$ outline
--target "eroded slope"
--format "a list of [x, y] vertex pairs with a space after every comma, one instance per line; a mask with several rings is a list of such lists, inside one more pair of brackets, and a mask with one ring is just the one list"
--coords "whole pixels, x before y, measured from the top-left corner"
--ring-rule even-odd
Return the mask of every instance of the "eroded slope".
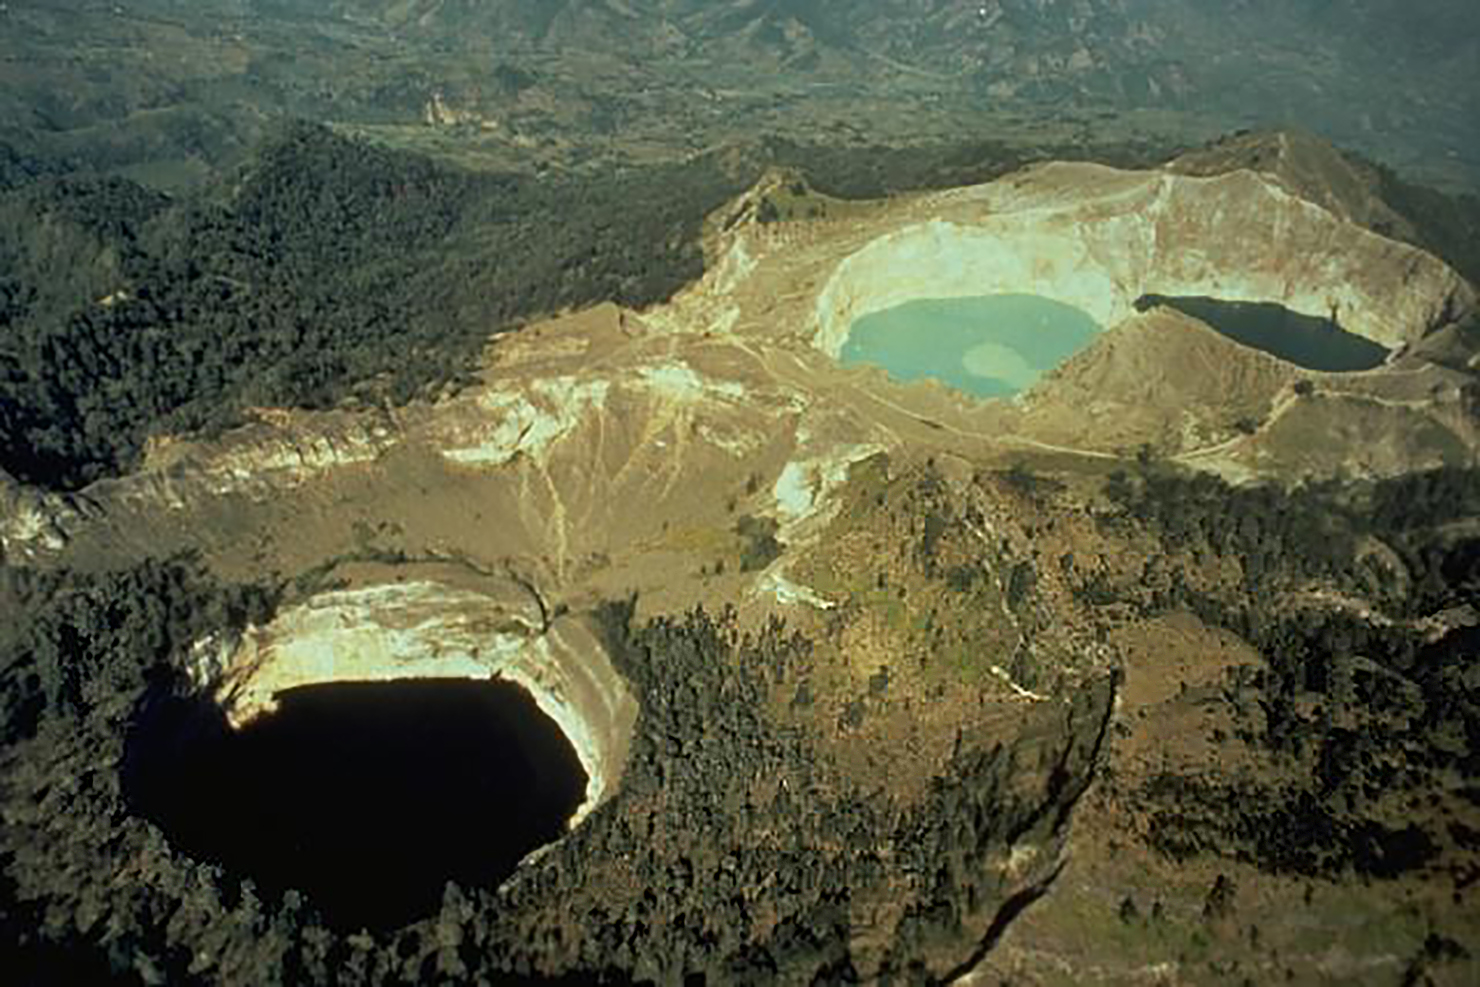
[[[476, 382], [457, 395], [391, 410], [255, 411], [253, 422], [220, 438], [155, 443], [142, 470], [63, 498], [8, 484], [2, 536], [7, 560], [82, 568], [124, 567], [149, 554], [193, 550], [217, 577], [282, 585], [280, 611], [185, 670], [167, 647], [147, 661], [221, 684], [248, 715], [292, 683], [447, 672], [525, 676], [561, 711], [591, 776], [609, 782], [573, 833], [497, 890], [460, 891], [395, 944], [345, 945], [387, 978], [509, 970], [606, 969], [673, 982], [701, 970], [717, 980], [946, 979], [970, 971], [1029, 901], [1064, 902], [1065, 841], [1134, 839], [1144, 859], [1194, 858], [1209, 873], [1237, 867], [1264, 890], [1293, 879], [1275, 816], [1224, 817], [1228, 798], [1256, 797], [1327, 829], [1311, 878], [1340, 893], [1361, 870], [1363, 833], [1401, 842], [1394, 801], [1365, 799], [1365, 775], [1310, 789], [1311, 755], [1250, 712], [1266, 701], [1335, 758], [1345, 738], [1311, 704], [1351, 705], [1350, 691], [1327, 694], [1319, 670], [1351, 649], [1318, 634], [1264, 683], [1228, 670], [1259, 665], [1234, 634], [1277, 660], [1285, 639], [1263, 633], [1305, 611], [1393, 631], [1377, 664], [1416, 683], [1426, 705], [1465, 685], [1450, 654], [1436, 679], [1405, 664], [1433, 614], [1455, 603], [1423, 587], [1470, 584], [1425, 553], [1432, 535], [1463, 569], [1471, 499], [1441, 528], [1351, 527], [1355, 501], [1295, 510], [1268, 487], [1226, 488], [1219, 474], [1247, 481], [1399, 476], [1440, 463], [1467, 477], [1478, 447], [1466, 336], [1454, 323], [1474, 308], [1474, 290], [1433, 255], [1374, 233], [1252, 170], [1208, 177], [1051, 164], [981, 187], [844, 207], [777, 173], [710, 218], [707, 275], [668, 303], [639, 311], [608, 305], [569, 314], [490, 342]], [[896, 385], [876, 370], [839, 368], [831, 354], [850, 317], [899, 300], [989, 291], [1028, 290], [1081, 304], [1109, 331], [1016, 402], [977, 402], [933, 384]], [[82, 793], [27, 775], [13, 853], [27, 894], [53, 902], [65, 928], [89, 895], [63, 878], [113, 860], [102, 822], [62, 877], [48, 853], [65, 818], [108, 819], [109, 754], [124, 703], [83, 710], [86, 742], [44, 733], [28, 751], [68, 771], [84, 763], [97, 785]], [[1197, 293], [1284, 304], [1407, 349], [1366, 374], [1313, 374], [1229, 341], [1184, 315], [1133, 310], [1144, 293]], [[1461, 835], [1426, 836], [1416, 888], [1464, 871], [1472, 849]], [[1440, 750], [1467, 706], [1409, 738], [1384, 718], [1373, 757], [1394, 757], [1407, 741]], [[1096, 765], [1118, 771], [1096, 792], [1104, 828], [1069, 829]], [[176, 925], [175, 942], [193, 943], [233, 908], [220, 901]], [[1108, 731], [1118, 665], [1131, 673], [1118, 737]], [[232, 941], [202, 967], [228, 977], [245, 947]], [[1422, 893], [1427, 920], [1458, 929], [1440, 898]], [[1133, 943], [1107, 961], [1113, 976], [1134, 974]], [[595, 609], [607, 615], [599, 646], [581, 619]], [[623, 679], [641, 708], [628, 740]], [[1210, 782], [1226, 754], [1240, 789]], [[311, 935], [286, 931], [272, 941], [303, 952]], [[1147, 964], [1170, 962], [1166, 942], [1144, 948]], [[189, 862], [166, 855], [152, 866], [176, 876]], [[1133, 881], [1108, 850], [1108, 881]], [[1083, 955], [1060, 952], [1071, 976], [1085, 971]], [[1373, 670], [1347, 661], [1347, 684]], [[1160, 642], [1167, 668], [1147, 669]]]

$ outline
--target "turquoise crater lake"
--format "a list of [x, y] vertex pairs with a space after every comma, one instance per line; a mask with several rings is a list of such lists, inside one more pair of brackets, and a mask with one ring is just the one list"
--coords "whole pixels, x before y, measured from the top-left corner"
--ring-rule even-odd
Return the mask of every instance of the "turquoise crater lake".
[[982, 397], [1010, 397], [1031, 386], [1044, 373], [1090, 343], [1102, 330], [1092, 317], [1079, 308], [1036, 295], [1006, 294], [945, 299], [919, 299], [857, 318], [838, 356], [842, 365], [869, 364], [883, 368], [892, 379], [903, 382], [931, 377], [966, 393]]

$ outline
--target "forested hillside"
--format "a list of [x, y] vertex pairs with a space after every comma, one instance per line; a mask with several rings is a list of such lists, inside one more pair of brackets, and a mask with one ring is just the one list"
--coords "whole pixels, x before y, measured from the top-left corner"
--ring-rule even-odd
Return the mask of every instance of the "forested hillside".
[[[325, 407], [348, 399], [401, 403], [455, 384], [471, 371], [485, 339], [545, 313], [607, 300], [638, 307], [661, 301], [703, 272], [699, 235], [705, 215], [777, 164], [797, 168], [818, 191], [851, 199], [986, 181], [1040, 158], [1087, 158], [1131, 168], [1165, 161], [1169, 149], [1140, 144], [1014, 148], [987, 138], [909, 147], [840, 147], [766, 137], [674, 163], [591, 174], [522, 175], [470, 171], [338, 135], [300, 122], [282, 128], [229, 183], [181, 198], [0, 147], [0, 468], [21, 480], [55, 489], [74, 489], [133, 468], [150, 436], [227, 428], [253, 406]], [[1476, 201], [1417, 188], [1384, 173], [1390, 204], [1412, 221], [1422, 243], [1473, 275]]]
[[[819, 147], [776, 138], [747, 142], [676, 163], [587, 175], [534, 176], [465, 171], [410, 153], [392, 151], [301, 122], [284, 128], [227, 186], [177, 199], [133, 183], [3, 151], [0, 162], [0, 468], [27, 482], [69, 490], [133, 468], [150, 436], [226, 428], [253, 406], [325, 407], [349, 399], [398, 403], [434, 393], [468, 375], [486, 338], [542, 314], [609, 300], [636, 307], [662, 301], [703, 272], [699, 233], [705, 216], [776, 164], [799, 168], [821, 192], [852, 198], [987, 181], [1042, 155], [1083, 156], [1086, 148], [1043, 148], [1032, 155], [989, 140], [900, 148]], [[1125, 164], [1149, 164], [1165, 152], [1137, 144], [1093, 149], [1096, 157]]]
[[1284, 774], [1279, 780], [1164, 774], [1153, 779], [1137, 800], [1152, 813], [1147, 836], [1152, 845], [1175, 860], [1215, 854], [1240, 859], [1271, 872], [1337, 878], [1352, 874], [1381, 879], [1427, 868], [1457, 872], [1474, 865], [1475, 834], [1455, 823], [1456, 807], [1473, 802], [1480, 773], [1480, 683], [1475, 674], [1480, 638], [1472, 603], [1480, 597], [1480, 539], [1468, 521], [1480, 513], [1480, 471], [1447, 469], [1359, 485], [1330, 482], [1287, 491], [1272, 486], [1233, 488], [1207, 474], [1188, 476], [1148, 461], [1133, 475], [1116, 475], [1106, 490], [1119, 510], [1106, 524], [1145, 526], [1161, 544], [1134, 585], [1085, 587], [1095, 602], [1128, 604], [1142, 617], [1187, 610], [1257, 646], [1267, 665], [1243, 670], [1222, 686], [1222, 697], [1237, 710], [1239, 739], [1266, 753]]
[[498, 891], [449, 885], [439, 913], [389, 935], [345, 934], [324, 923], [305, 896], [189, 857], [131, 808], [126, 794], [131, 731], [160, 699], [202, 693], [186, 661], [190, 640], [267, 616], [276, 600], [271, 590], [218, 584], [187, 559], [94, 575], [36, 576], [9, 570], [8, 590], [26, 610], [0, 637], [0, 765], [8, 782], [0, 794], [0, 966], [24, 983], [58, 975], [76, 982], [378, 983], [527, 982], [538, 975], [667, 983], [849, 982], [860, 913], [892, 916], [883, 973], [917, 983], [972, 951], [971, 929], [989, 929], [996, 910], [1014, 907], [1012, 880], [987, 864], [1020, 839], [1036, 845], [1059, 838], [1105, 737], [1114, 688], [1106, 676], [1035, 715], [1022, 740], [1007, 743], [987, 725], [961, 734], [947, 768], [920, 799], [903, 804], [882, 791], [861, 790], [837, 771], [806, 728], [778, 714], [808, 670], [808, 641], [774, 624], [758, 635], [740, 635], [732, 617], [703, 614], [630, 626], [631, 606], [603, 608], [608, 644], [644, 708], [619, 792], [567, 838], [524, 865], [522, 877]]
[[[910, 983], [942, 976], [941, 957], [962, 957], [964, 934], [1031, 900], [1035, 885], [1013, 892], [988, 861], [1010, 844], [1051, 845], [1100, 760], [1115, 694], [1110, 679], [1078, 690], [1072, 703], [1044, 704], [1032, 730], [1041, 741], [1006, 743], [991, 725], [963, 733], [945, 772], [911, 805], [851, 785], [785, 708], [812, 666], [811, 643], [777, 625], [743, 636], [729, 617], [697, 614], [632, 626], [630, 605], [602, 609], [607, 645], [644, 709], [619, 793], [502, 891], [451, 886], [430, 920], [384, 936], [346, 935], [323, 922], [305, 897], [190, 859], [130, 808], [122, 788], [131, 729], [153, 700], [198, 689], [183, 660], [189, 640], [272, 612], [271, 590], [217, 585], [189, 561], [151, 562], [113, 573], [42, 576], [10, 569], [0, 602], [25, 609], [0, 635], [0, 760], [9, 770], [0, 843], [0, 960], [9, 969], [96, 979], [385, 984], [554, 974], [670, 983], [704, 975], [710, 983], [848, 982], [867, 934], [856, 922], [884, 901], [898, 905], [879, 970]], [[1233, 490], [1205, 477], [1185, 477], [1153, 462], [1113, 482], [1104, 527], [1151, 533], [1162, 546], [1132, 583], [1084, 588], [1096, 603], [1146, 616], [1189, 610], [1257, 645], [1267, 663], [1233, 670], [1216, 695], [1237, 710], [1238, 743], [1262, 752], [1269, 774], [1160, 771], [1130, 793], [1150, 847], [1174, 861], [1227, 857], [1272, 873], [1328, 882], [1385, 882], [1411, 872], [1460, 874], [1474, 862], [1475, 836], [1449, 808], [1473, 797], [1480, 740], [1473, 626], [1435, 636], [1437, 614], [1475, 598], [1480, 579], [1475, 538], [1450, 529], [1453, 518], [1474, 516], [1480, 491], [1475, 472], [1445, 471], [1357, 487]], [[1376, 600], [1393, 622], [1308, 603], [1311, 586]], [[1208, 578], [1235, 563], [1244, 579]], [[1374, 558], [1373, 538], [1392, 550]]]
[[704, 215], [741, 186], [710, 162], [660, 167], [581, 181], [467, 173], [342, 138], [314, 125], [294, 125], [264, 147], [226, 195], [175, 200], [120, 179], [52, 175], [14, 155], [3, 160], [8, 189], [0, 197], [0, 467], [23, 480], [69, 489], [133, 466], [150, 435], [227, 426], [248, 406], [323, 407], [351, 396], [400, 402], [438, 389], [466, 373], [485, 338], [534, 315], [608, 299], [639, 306], [664, 298], [703, 270], [697, 234]]

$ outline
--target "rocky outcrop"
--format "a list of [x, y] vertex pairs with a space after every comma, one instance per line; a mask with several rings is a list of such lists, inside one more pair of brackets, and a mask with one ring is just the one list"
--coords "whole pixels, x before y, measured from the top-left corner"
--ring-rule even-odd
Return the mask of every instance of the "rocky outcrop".
[[0, 563], [17, 564], [31, 564], [54, 557], [67, 547], [69, 530], [85, 522], [86, 518], [97, 512], [88, 510], [88, 498], [47, 493], [22, 484], [0, 469]]
[[1108, 329], [1132, 315], [1136, 300], [1147, 294], [1209, 296], [1229, 301], [1274, 302], [1305, 315], [1337, 318], [1345, 328], [1390, 347], [1418, 339], [1476, 309], [1476, 290], [1431, 254], [1370, 232], [1287, 190], [1271, 176], [1241, 170], [1206, 178], [1162, 172], [1127, 172], [1091, 164], [1054, 162], [1008, 179], [942, 196], [938, 218], [887, 232], [843, 260], [817, 296], [813, 343], [824, 352], [837, 355], [855, 318], [917, 298], [943, 298], [1002, 293], [1033, 293], [1082, 308]]
[[[354, 482], [334, 498], [401, 483], [414, 462], [418, 489], [464, 491], [435, 542], [442, 554], [486, 509], [499, 515], [498, 530], [479, 545], [484, 560], [534, 556], [562, 585], [635, 549], [674, 564], [668, 530], [732, 526], [731, 509], [771, 516], [787, 541], [801, 535], [805, 517], [826, 516], [826, 493], [862, 455], [924, 441], [971, 457], [1024, 444], [1101, 457], [1148, 443], [1171, 453], [1212, 452], [1192, 464], [1243, 476], [1329, 474], [1359, 438], [1329, 444], [1316, 470], [1301, 470], [1297, 437], [1330, 425], [1318, 402], [1289, 400], [1292, 368], [1259, 353], [1136, 314], [1142, 295], [1208, 295], [1231, 301], [1274, 302], [1399, 348], [1391, 370], [1324, 380], [1321, 392], [1354, 396], [1365, 414], [1386, 414], [1393, 453], [1371, 461], [1376, 473], [1473, 457], [1471, 430], [1447, 411], [1429, 425], [1435, 395], [1463, 394], [1463, 381], [1408, 370], [1437, 341], [1455, 337], [1438, 361], [1462, 374], [1473, 356], [1448, 324], [1477, 309], [1475, 289], [1433, 255], [1373, 231], [1385, 217], [1360, 169], [1300, 137], [1275, 135], [1181, 158], [1160, 170], [1130, 171], [1083, 163], [1049, 163], [983, 185], [863, 205], [818, 197], [795, 172], [777, 169], [712, 216], [705, 244], [709, 272], [670, 302], [639, 313], [605, 305], [511, 333], [490, 346], [481, 380], [456, 395], [391, 411], [364, 407], [317, 413], [262, 410], [253, 422], [217, 440], [156, 441], [138, 474], [94, 484], [73, 500], [39, 499], [10, 486], [0, 518], [0, 538], [10, 559], [55, 559], [96, 509], [127, 535], [138, 529], [173, 545], [183, 518], [231, 495], [256, 503], [313, 496], [326, 483]], [[1028, 291], [1080, 307], [1109, 331], [1093, 348], [1045, 379], [1017, 406], [967, 401], [924, 384], [906, 390], [833, 361], [856, 317], [906, 300]], [[1281, 429], [1261, 451], [1231, 449], [1240, 429], [1268, 421]], [[718, 562], [690, 536], [680, 551], [694, 570]], [[787, 218], [763, 221], [762, 210], [775, 199]], [[1416, 428], [1432, 434], [1422, 448], [1403, 439]], [[287, 572], [315, 562], [295, 557], [281, 563]]]
[[523, 687], [569, 739], [587, 775], [586, 796], [571, 822], [573, 827], [610, 795], [620, 777], [637, 713], [636, 702], [592, 632], [575, 617], [559, 616], [542, 626], [542, 614], [530, 611], [528, 599], [500, 599], [429, 582], [408, 582], [321, 594], [277, 616], [268, 626], [253, 628], [226, 648], [209, 649], [197, 661], [208, 666], [229, 719], [239, 725], [276, 709], [276, 694], [295, 687], [336, 682], [389, 681], [422, 678], [506, 679]]
[[1024, 425], [1043, 441], [1113, 452], [1146, 444], [1164, 453], [1182, 453], [1228, 441], [1239, 435], [1236, 423], [1262, 423], [1292, 397], [1288, 390], [1301, 371], [1275, 357], [1234, 344], [1196, 320], [1170, 309], [1157, 309], [1132, 316], [1046, 376], [1022, 402]]
[[1176, 157], [1166, 168], [1173, 173], [1201, 177], [1214, 177], [1238, 170], [1247, 170], [1267, 175], [1292, 194], [1324, 208], [1337, 217], [1386, 236], [1414, 243], [1418, 234], [1412, 223], [1381, 197], [1381, 177], [1375, 168], [1359, 161], [1309, 133], [1293, 130], [1243, 133]]

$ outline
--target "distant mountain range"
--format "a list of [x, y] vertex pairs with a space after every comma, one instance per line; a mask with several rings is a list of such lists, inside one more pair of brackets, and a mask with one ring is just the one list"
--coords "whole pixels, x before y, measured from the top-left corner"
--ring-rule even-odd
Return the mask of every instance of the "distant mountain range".
[[746, 69], [778, 64], [802, 70], [891, 68], [943, 79], [985, 80], [1016, 71], [1034, 77], [1057, 71], [1065, 80], [1125, 65], [1155, 63], [1158, 34], [1128, 10], [1126, 0], [802, 0], [586, 0], [417, 0], [413, 2], [340, 0], [331, 7], [339, 16], [428, 39], [519, 48], [584, 47], [624, 51], [633, 57], [704, 58], [718, 60], [724, 74], [743, 75]]
[[[1394, 66], [1426, 69], [1474, 67], [1480, 54], [1480, 6], [1460, 0], [1427, 0], [1418, 4], [1384, 0], [866, 0], [408, 0], [335, 0], [327, 6], [336, 16], [439, 39], [538, 46], [587, 45], [598, 48], [629, 45], [634, 53], [762, 54], [793, 59], [827, 55], [855, 57], [883, 56], [923, 71], [972, 76], [1048, 63], [1071, 77], [1095, 68], [1121, 70], [1182, 61], [1190, 72], [1199, 67], [1186, 60], [1213, 43], [1222, 45], [1224, 56], [1238, 56], [1240, 46], [1253, 44], [1270, 51], [1297, 49], [1317, 59], [1381, 57]], [[303, 4], [274, 0], [249, 6], [266, 14], [304, 8]]]
[[507, 162], [537, 158], [558, 164], [621, 155], [681, 152], [757, 133], [894, 142], [1057, 126], [1053, 141], [1120, 121], [1114, 140], [1136, 131], [1195, 141], [1238, 127], [1300, 126], [1449, 186], [1480, 187], [1480, 4], [1466, 0], [937, 0], [389, 0], [141, 0], [116, 5], [76, 0], [12, 0], [0, 14], [0, 140], [61, 154], [106, 152], [110, 163], [159, 171], [163, 160], [200, 172], [241, 153], [269, 117], [287, 114], [362, 127], [471, 123], [481, 128], [482, 152]]

